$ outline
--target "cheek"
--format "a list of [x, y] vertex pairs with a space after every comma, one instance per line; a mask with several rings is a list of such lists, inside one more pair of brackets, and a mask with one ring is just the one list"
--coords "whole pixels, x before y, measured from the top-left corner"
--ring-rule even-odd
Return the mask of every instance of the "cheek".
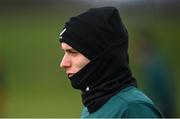
[[79, 58], [75, 60], [74, 61], [74, 67], [77, 73], [80, 69], [81, 69], [90, 62], [89, 61], [89, 60], [83, 58]]

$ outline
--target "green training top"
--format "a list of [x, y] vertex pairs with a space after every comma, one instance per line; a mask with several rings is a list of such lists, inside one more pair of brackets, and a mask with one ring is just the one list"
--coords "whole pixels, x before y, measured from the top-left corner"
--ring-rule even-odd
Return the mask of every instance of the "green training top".
[[118, 93], [112, 97], [99, 109], [95, 112], [91, 113], [90, 114], [85, 106], [81, 114], [81, 118], [160, 118], [164, 117], [162, 115], [157, 108], [153, 103], [144, 93], [133, 86], [132, 86], [122, 90]]

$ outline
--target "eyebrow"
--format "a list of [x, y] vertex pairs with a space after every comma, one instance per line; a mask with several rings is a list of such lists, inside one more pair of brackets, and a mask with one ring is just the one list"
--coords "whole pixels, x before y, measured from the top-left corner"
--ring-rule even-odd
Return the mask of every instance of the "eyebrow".
[[76, 52], [78, 51], [72, 48], [68, 48], [66, 49], [62, 49], [62, 50], [67, 52], [72, 51], [76, 51]]

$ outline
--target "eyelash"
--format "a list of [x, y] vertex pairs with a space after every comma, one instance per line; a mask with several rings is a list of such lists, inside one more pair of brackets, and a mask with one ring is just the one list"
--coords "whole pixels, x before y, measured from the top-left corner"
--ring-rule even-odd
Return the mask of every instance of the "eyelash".
[[70, 51], [69, 53], [73, 55], [76, 55], [78, 53], [74, 51]]

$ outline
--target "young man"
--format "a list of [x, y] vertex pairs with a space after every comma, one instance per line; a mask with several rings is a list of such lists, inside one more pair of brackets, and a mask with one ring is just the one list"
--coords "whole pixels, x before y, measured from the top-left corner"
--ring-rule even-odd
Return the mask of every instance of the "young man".
[[66, 23], [64, 28], [60, 34], [60, 40], [61, 46], [65, 54], [59, 66], [66, 70], [67, 75], [70, 80], [73, 87], [82, 91], [82, 99], [84, 106], [81, 116], [83, 118], [129, 118], [127, 117], [134, 118], [147, 118], [145, 117], [151, 118], [152, 117], [159, 118], [163, 117], [159, 111], [150, 99], [142, 92], [138, 88], [137, 90], [136, 81], [133, 77], [131, 71], [129, 67], [128, 54], [128, 34], [126, 29], [121, 20], [117, 9], [112, 7], [103, 7], [101, 8], [93, 8], [75, 17], [70, 18], [70, 20]]

